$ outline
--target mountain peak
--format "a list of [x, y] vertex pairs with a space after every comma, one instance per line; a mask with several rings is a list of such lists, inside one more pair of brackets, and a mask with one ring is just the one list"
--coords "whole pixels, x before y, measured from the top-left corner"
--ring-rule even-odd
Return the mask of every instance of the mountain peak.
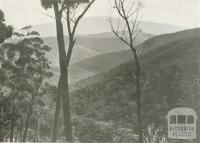
[[[98, 16], [100, 17], [87, 17], [83, 19], [82, 20], [77, 28], [77, 34], [80, 35], [86, 35], [103, 33], [107, 32], [111, 32], [111, 29], [110, 24], [108, 20], [108, 17]], [[139, 26], [142, 31], [153, 35], [157, 35], [162, 34], [175, 32], [179, 31], [184, 30], [184, 28], [172, 25], [164, 24], [160, 23], [156, 23], [147, 21], [141, 21]], [[55, 23], [44, 23], [46, 24], [37, 25], [33, 27], [33, 29], [41, 33], [41, 36], [45, 37], [50, 36], [56, 36], [56, 28]], [[118, 25], [119, 19], [119, 18], [114, 17], [113, 20], [113, 25], [116, 26]], [[65, 21], [64, 22], [64, 31], [67, 31], [67, 25]], [[67, 35], [67, 32], [64, 33]]]

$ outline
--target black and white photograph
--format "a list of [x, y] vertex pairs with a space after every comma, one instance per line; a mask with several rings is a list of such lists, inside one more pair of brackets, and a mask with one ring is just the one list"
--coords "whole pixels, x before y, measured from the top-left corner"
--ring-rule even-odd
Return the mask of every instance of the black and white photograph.
[[49, 143], [138, 143], [200, 143], [200, 20], [200, 0], [0, 0], [0, 142], [7, 143], [35, 143]]

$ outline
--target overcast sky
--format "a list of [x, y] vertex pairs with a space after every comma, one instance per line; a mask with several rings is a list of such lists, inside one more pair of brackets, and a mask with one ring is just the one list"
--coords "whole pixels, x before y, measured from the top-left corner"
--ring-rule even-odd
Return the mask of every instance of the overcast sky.
[[[163, 23], [171, 24], [180, 26], [189, 27], [199, 27], [200, 25], [200, 0], [143, 0], [144, 6], [142, 13], [143, 16], [142, 19], [148, 21]], [[23, 26], [28, 24], [35, 25], [43, 23], [45, 23], [53, 21], [53, 19], [46, 16], [39, 11], [40, 10], [44, 12], [47, 12], [40, 7], [40, 0], [0, 0], [0, 9], [1, 9], [5, 12], [6, 18], [7, 23], [12, 24], [15, 28], [19, 28]], [[95, 4], [92, 7], [88, 12], [87, 16], [109, 16], [112, 14], [112, 10], [110, 7], [109, 1], [113, 1], [111, 0], [96, 0]], [[49, 12], [48, 13], [52, 14], [53, 13]]]

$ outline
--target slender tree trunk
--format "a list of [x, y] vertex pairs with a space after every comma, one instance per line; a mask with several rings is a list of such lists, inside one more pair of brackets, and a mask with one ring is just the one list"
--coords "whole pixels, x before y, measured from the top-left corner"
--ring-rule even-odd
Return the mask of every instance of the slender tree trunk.
[[[14, 121], [15, 120], [11, 119], [10, 128], [10, 142], [13, 142], [13, 138], [14, 128]], [[12, 118], [13, 118], [13, 117], [12, 116]]]
[[134, 56], [136, 67], [135, 78], [136, 76], [136, 90], [137, 102], [137, 106], [138, 122], [138, 129], [139, 139], [139, 143], [143, 143], [143, 132], [142, 127], [143, 129], [142, 122], [142, 116], [141, 111], [142, 113], [141, 100], [141, 94], [140, 79], [140, 65], [139, 60], [136, 49], [133, 48], [133, 45], [132, 48], [131, 47]]
[[26, 140], [28, 130], [29, 126], [29, 122], [32, 112], [32, 106], [30, 106], [29, 109], [26, 119], [25, 125], [25, 129], [23, 134], [23, 138], [22, 141], [25, 142]]
[[70, 105], [69, 100], [69, 91], [68, 76], [68, 71], [67, 69], [66, 73], [62, 74], [60, 80], [59, 79], [59, 84], [60, 94], [62, 95], [63, 109], [64, 123], [65, 129], [64, 127], [66, 137], [66, 141], [67, 141], [71, 142], [73, 139], [72, 132], [71, 117]]
[[34, 142], [38, 142], [38, 120], [36, 120], [34, 130]]
[[[4, 136], [3, 131], [4, 125], [3, 122], [2, 124], [0, 120], [0, 142], [3, 142], [4, 140]], [[2, 119], [2, 121], [3, 121], [3, 120]]]
[[31, 118], [33, 108], [34, 100], [35, 95], [32, 95], [32, 97], [31, 101], [29, 105], [28, 111], [25, 123], [25, 127], [23, 135], [23, 137], [22, 141], [25, 142], [26, 140], [27, 135], [29, 126], [30, 116]]
[[14, 130], [14, 111], [15, 113], [14, 104], [14, 97], [12, 97], [12, 115], [10, 125], [10, 142], [13, 142]]
[[56, 142], [57, 140], [57, 136], [58, 132], [57, 134], [58, 130], [57, 132], [58, 128], [58, 124], [60, 112], [61, 106], [61, 97], [59, 93], [57, 96], [56, 104], [56, 108], [54, 118], [53, 128], [52, 135], [52, 142]]
[[22, 120], [23, 116], [20, 121], [19, 136], [19, 140], [21, 143], [22, 139], [22, 135], [23, 125], [23, 118]]
[[63, 25], [61, 20], [62, 18], [62, 16], [59, 10], [58, 9], [58, 4], [56, 1], [54, 4], [54, 8], [56, 20], [57, 38], [59, 54], [60, 73], [59, 84], [58, 82], [59, 95], [60, 93], [59, 98], [60, 96], [62, 97], [63, 109], [63, 114], [64, 120], [63, 118], [66, 141], [72, 141], [73, 137], [72, 136], [72, 132], [71, 117], [70, 106], [69, 95], [68, 78], [68, 64], [66, 63], [69, 63], [66, 53], [65, 46], [63, 29]]
[[[140, 66], [139, 59], [137, 54], [137, 50], [134, 47], [134, 39], [136, 38], [138, 31], [137, 24], [138, 12], [141, 5], [139, 2], [138, 5], [133, 1], [132, 5], [128, 11], [126, 10], [127, 6], [127, 3], [123, 0], [115, 0], [114, 3], [114, 8], [116, 8], [119, 15], [125, 23], [125, 27], [121, 29], [123, 33], [121, 35], [119, 32], [121, 24], [119, 23], [117, 30], [116, 31], [111, 22], [111, 27], [114, 34], [123, 42], [129, 46], [132, 51], [134, 57], [136, 68], [135, 75], [136, 81], [135, 79], [136, 89], [136, 93], [137, 107], [138, 125], [139, 143], [143, 143], [143, 134], [142, 115], [141, 96], [140, 77]], [[128, 30], [129, 37], [126, 37], [126, 30]], [[136, 7], [132, 6], [136, 4], [138, 6]]]

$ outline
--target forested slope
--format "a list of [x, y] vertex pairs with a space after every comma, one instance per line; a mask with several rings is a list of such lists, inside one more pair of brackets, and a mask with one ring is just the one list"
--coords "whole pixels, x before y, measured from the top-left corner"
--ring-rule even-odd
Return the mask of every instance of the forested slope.
[[[169, 109], [178, 106], [187, 106], [196, 109], [200, 109], [199, 102], [200, 101], [199, 94], [199, 84], [196, 82], [199, 76], [200, 36], [196, 36], [169, 43], [143, 55], [140, 58], [142, 70], [142, 100], [144, 125], [155, 123], [159, 125], [165, 125], [162, 123], [166, 123], [166, 114]], [[112, 121], [117, 124], [128, 127], [133, 127], [135, 130], [137, 126], [136, 119], [136, 111], [134, 77], [133, 78], [134, 66], [133, 61], [117, 66], [101, 76], [101, 82], [96, 82], [89, 86], [78, 90], [72, 93], [73, 109], [74, 114], [87, 116], [96, 120], [105, 121]]]

